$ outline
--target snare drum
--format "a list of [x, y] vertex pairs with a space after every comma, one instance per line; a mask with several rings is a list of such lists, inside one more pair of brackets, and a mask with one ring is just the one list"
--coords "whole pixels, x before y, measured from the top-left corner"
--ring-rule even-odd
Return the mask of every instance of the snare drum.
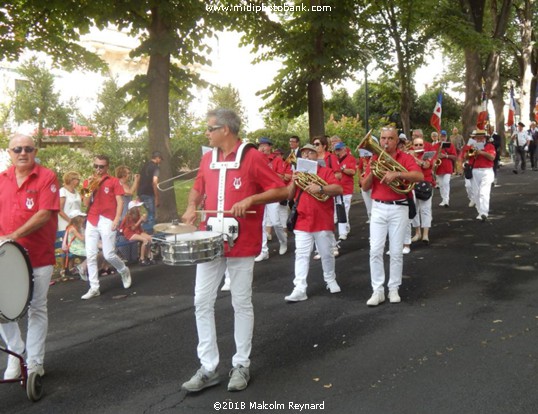
[[19, 244], [13, 241], [0, 241], [0, 323], [11, 322], [16, 321], [25, 315], [32, 297], [33, 287], [32, 269], [28, 255], [25, 249]]
[[166, 239], [161, 241], [161, 253], [164, 264], [176, 266], [184, 266], [207, 262], [223, 256], [224, 248], [224, 239], [222, 234], [217, 232], [203, 231], [196, 231], [196, 232], [173, 235], [166, 236]]

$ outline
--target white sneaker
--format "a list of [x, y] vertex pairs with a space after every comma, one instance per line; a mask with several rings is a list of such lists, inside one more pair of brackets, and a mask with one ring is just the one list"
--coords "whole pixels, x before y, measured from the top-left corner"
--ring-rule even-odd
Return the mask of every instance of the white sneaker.
[[81, 295], [81, 299], [85, 300], [90, 299], [94, 297], [96, 297], [100, 295], [100, 293], [99, 289], [96, 289], [90, 288], [88, 292], [82, 296]]
[[268, 253], [264, 253], [262, 252], [255, 258], [255, 262], [261, 262], [261, 261], [269, 259], [269, 255]]
[[4, 373], [4, 380], [8, 380], [20, 378], [21, 376], [21, 368], [20, 361], [17, 357], [10, 355], [8, 357], [7, 367]]
[[411, 250], [410, 251], [410, 247], [406, 246], [405, 246], [402, 251], [403, 254], [409, 254]]
[[385, 301], [385, 297], [384, 292], [380, 291], [377, 291], [373, 293], [371, 297], [366, 303], [369, 306], [376, 306]]
[[314, 260], [319, 260], [321, 259], [321, 255], [318, 253], [316, 253], [313, 257]]
[[347, 234], [344, 234], [340, 235], [338, 240], [341, 241], [347, 240], [347, 236], [348, 238]]
[[226, 280], [221, 289], [221, 291], [230, 291], [230, 283], [227, 281]]
[[283, 243], [280, 244], [279, 253], [280, 255], [284, 255], [287, 251], [288, 247], [287, 248], [287, 244]]
[[336, 280], [334, 280], [328, 283], [327, 284], [327, 288], [330, 292], [331, 293], [340, 293], [341, 291], [341, 289]]
[[339, 250], [338, 248], [334, 248], [332, 251], [334, 257], [338, 257], [339, 255]]
[[401, 299], [399, 295], [397, 290], [390, 290], [388, 294], [389, 299], [390, 303], [400, 303], [401, 301]]
[[468, 205], [468, 207], [472, 207], [471, 208], [475, 206], [475, 202], [474, 201], [470, 201]]
[[308, 299], [306, 292], [295, 287], [291, 294], [285, 297], [285, 301], [291, 302], [295, 302], [304, 301]]
[[42, 363], [40, 364], [33, 361], [29, 363], [28, 366], [27, 371], [28, 369], [28, 375], [30, 375], [33, 371], [42, 377], [45, 375], [45, 371]]
[[122, 274], [121, 272], [121, 276], [124, 288], [126, 289], [130, 288], [132, 283], [130, 270], [129, 269], [127, 266], [126, 269]]

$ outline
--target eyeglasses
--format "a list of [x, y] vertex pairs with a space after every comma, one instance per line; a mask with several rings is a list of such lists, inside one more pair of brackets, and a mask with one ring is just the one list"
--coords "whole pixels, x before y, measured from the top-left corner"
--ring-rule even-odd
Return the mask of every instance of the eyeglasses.
[[213, 126], [209, 126], [208, 124], [207, 129], [207, 131], [210, 132], [210, 133], [223, 127], [224, 126], [217, 125]]
[[313, 144], [316, 146], [320, 146], [322, 144], [318, 142]]
[[414, 146], [424, 146], [424, 144], [414, 144]]
[[94, 169], [104, 169], [109, 165], [101, 165], [95, 164], [93, 165]]
[[13, 148], [12, 147], [11, 151], [17, 154], [19, 154], [23, 152], [23, 151], [28, 154], [31, 153], [33, 153], [35, 149], [35, 147], [29, 146], [17, 146]]

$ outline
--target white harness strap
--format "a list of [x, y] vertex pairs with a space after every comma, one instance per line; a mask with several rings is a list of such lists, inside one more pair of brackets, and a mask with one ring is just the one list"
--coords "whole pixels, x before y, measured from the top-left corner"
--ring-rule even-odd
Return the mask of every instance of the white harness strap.
[[237, 169], [240, 167], [243, 151], [247, 144], [243, 142], [239, 147], [234, 161], [224, 162], [218, 162], [218, 153], [219, 149], [215, 147], [212, 151], [212, 160], [209, 167], [211, 170], [219, 169], [219, 175], [217, 201], [217, 208], [218, 212], [216, 217], [209, 218], [208, 223], [211, 227], [212, 231], [216, 231], [228, 235], [228, 241], [235, 240], [238, 236], [238, 223], [236, 219], [230, 217], [224, 218], [224, 208], [226, 181], [227, 169]]

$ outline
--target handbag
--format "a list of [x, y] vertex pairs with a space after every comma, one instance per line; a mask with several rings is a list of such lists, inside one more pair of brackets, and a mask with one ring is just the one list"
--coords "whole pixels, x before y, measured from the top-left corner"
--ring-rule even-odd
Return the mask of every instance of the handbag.
[[433, 188], [432, 184], [430, 182], [426, 181], [420, 181], [415, 185], [414, 189], [416, 198], [420, 200], [427, 200], [432, 196]]
[[297, 199], [296, 199], [294, 204], [291, 209], [290, 213], [286, 222], [286, 228], [292, 233], [294, 229], [298, 218], [298, 214], [297, 209], [300, 198], [303, 192], [303, 190], [301, 190], [298, 195]]
[[342, 224], [347, 223], [347, 219], [344, 202], [343, 197], [344, 196], [340, 196], [340, 199], [341, 203], [335, 203], [337, 222]]
[[465, 179], [472, 179], [473, 177], [473, 172], [472, 174], [473, 166], [472, 164], [466, 163], [464, 166], [464, 175]]

